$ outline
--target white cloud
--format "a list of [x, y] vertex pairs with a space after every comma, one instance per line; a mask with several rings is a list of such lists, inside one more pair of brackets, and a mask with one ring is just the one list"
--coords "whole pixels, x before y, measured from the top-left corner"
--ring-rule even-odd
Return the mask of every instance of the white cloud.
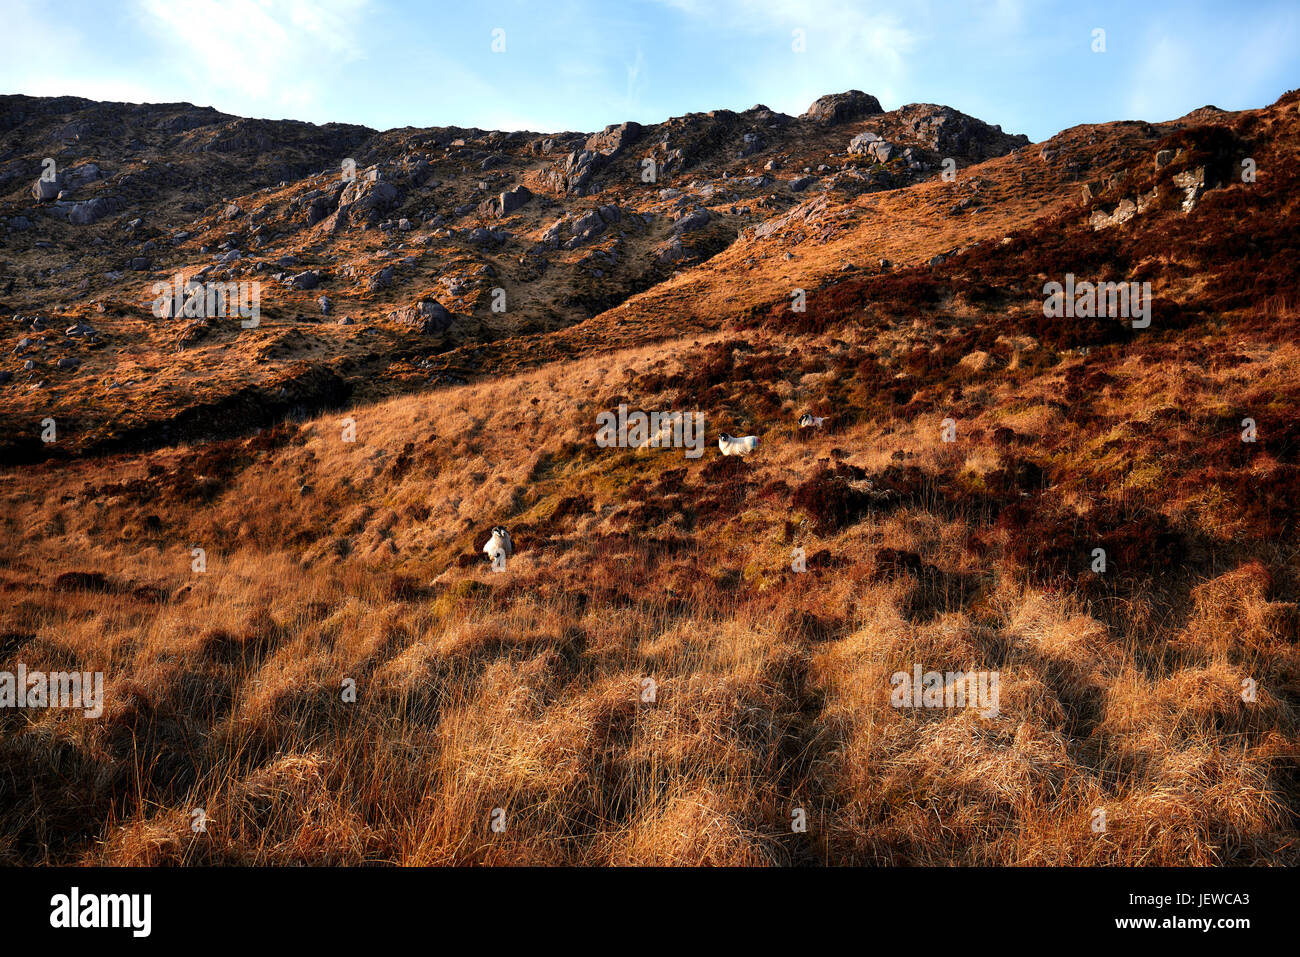
[[343, 65], [365, 57], [355, 32], [369, 0], [141, 0], [140, 21], [157, 45], [155, 62], [184, 74], [190, 89], [237, 94], [243, 102], [265, 104], [254, 112], [266, 114], [268, 107], [300, 110], [320, 105], [322, 80], [332, 78]]

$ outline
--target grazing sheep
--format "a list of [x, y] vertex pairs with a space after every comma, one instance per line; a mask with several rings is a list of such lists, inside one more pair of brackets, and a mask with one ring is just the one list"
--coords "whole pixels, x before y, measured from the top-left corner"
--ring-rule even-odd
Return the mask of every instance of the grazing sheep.
[[824, 417], [814, 416], [810, 413], [806, 413], [800, 417], [798, 424], [800, 428], [822, 428], [825, 420]]
[[724, 433], [719, 436], [719, 448], [724, 456], [735, 455], [744, 455], [754, 450], [758, 444], [758, 436], [752, 436], [734, 437]]
[[491, 537], [482, 549], [494, 565], [502, 563], [513, 554], [513, 544], [508, 530], [501, 526], [497, 526], [492, 529]]

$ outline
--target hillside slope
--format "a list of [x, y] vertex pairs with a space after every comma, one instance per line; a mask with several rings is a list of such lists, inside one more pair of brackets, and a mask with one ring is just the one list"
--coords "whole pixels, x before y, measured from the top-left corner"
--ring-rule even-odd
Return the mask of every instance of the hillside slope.
[[[1295, 864], [1300, 861], [1300, 568], [1293, 542], [1300, 506], [1297, 308], [1299, 94], [1262, 110], [1070, 129], [1048, 142], [958, 164], [954, 183], [937, 172], [879, 191], [792, 196], [757, 221], [719, 212], [732, 237], [707, 257], [612, 306], [541, 329], [442, 339], [419, 356], [421, 378], [340, 390], [340, 407], [190, 445], [152, 435], [148, 451], [107, 449], [89, 426], [60, 457], [0, 470], [0, 668], [103, 670], [105, 714], [0, 710], [0, 860], [16, 863]], [[199, 397], [245, 383], [242, 332], [218, 328], [194, 350], [138, 353]], [[705, 451], [598, 446], [598, 415], [619, 408], [703, 413]], [[899, 142], [912, 120], [852, 97], [815, 108], [782, 143], [786, 164], [889, 123]], [[995, 709], [894, 707], [895, 675], [921, 671], [997, 673], [1001, 690]], [[1045, 283], [1150, 282], [1149, 327], [1132, 317], [1044, 315]], [[601, 162], [577, 188], [605, 184], [596, 197], [545, 193], [546, 154], [523, 174], [554, 201], [628, 205], [636, 153]], [[110, 404], [87, 386], [87, 416], [154, 429], [176, 413], [142, 394]], [[516, 554], [497, 572], [479, 551], [494, 525], [509, 526]], [[313, 348], [346, 386], [348, 352], [313, 325]], [[742, 459], [718, 454], [718, 434], [758, 435], [758, 450]], [[10, 383], [2, 408], [25, 424], [41, 407]], [[736, 113], [719, 126], [723, 154], [745, 147]], [[374, 319], [375, 354], [401, 333]], [[339, 234], [358, 250], [378, 228]], [[691, 117], [667, 142], [695, 142]], [[799, 428], [803, 412], [826, 418], [822, 428]]]
[[[388, 130], [237, 119], [186, 104], [148, 107], [7, 96], [0, 114], [0, 241], [8, 266], [0, 271], [0, 305], [9, 357], [0, 368], [0, 447], [19, 459], [143, 447], [242, 432], [290, 412], [420, 390], [500, 371], [495, 356], [566, 341], [547, 337], [685, 275], [813, 194], [837, 207], [855, 196], [906, 186], [935, 176], [945, 160], [970, 165], [1026, 142], [947, 107], [918, 103], [885, 113], [874, 98], [856, 91], [822, 98], [801, 118], [755, 108], [688, 115], [647, 127], [628, 122], [593, 134], [538, 135], [449, 128]], [[234, 316], [158, 316], [156, 283], [255, 283], [260, 310], [254, 328]], [[63, 422], [63, 440], [52, 446], [23, 425], [34, 415]], [[48, 158], [57, 179], [33, 182]]]

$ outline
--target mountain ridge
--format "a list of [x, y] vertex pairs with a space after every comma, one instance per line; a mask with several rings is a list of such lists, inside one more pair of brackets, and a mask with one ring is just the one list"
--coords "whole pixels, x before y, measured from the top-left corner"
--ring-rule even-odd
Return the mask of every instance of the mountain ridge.
[[[53, 325], [83, 324], [97, 331], [82, 341], [102, 348], [104, 327], [124, 322], [126, 341], [142, 337], [164, 352], [171, 337], [182, 351], [237, 353], [238, 363], [282, 368], [303, 357], [356, 356], [348, 385], [328, 393], [376, 395], [370, 384], [413, 349], [426, 357], [519, 334], [546, 334], [599, 314], [728, 248], [735, 236], [823, 189], [847, 196], [906, 186], [928, 175], [941, 160], [971, 162], [1027, 142], [950, 108], [917, 103], [884, 112], [873, 96], [853, 91], [822, 97], [800, 118], [765, 109], [688, 114], [651, 125], [617, 123], [594, 133], [535, 134], [454, 127], [376, 131], [351, 125], [244, 119], [187, 104], [101, 104], [78, 98], [0, 97], [0, 242], [21, 253], [0, 278], [0, 309], [22, 333], [46, 310]], [[176, 277], [259, 283], [265, 295], [266, 327], [252, 332], [221, 323], [157, 324], [149, 318], [150, 286]], [[95, 448], [121, 447], [126, 440], [104, 421], [123, 409], [102, 393], [80, 407], [101, 409], [92, 428], [68, 432]], [[342, 314], [381, 338], [378, 350], [321, 328]], [[23, 367], [8, 370], [14, 384], [48, 382], [31, 351]], [[250, 368], [241, 381], [213, 385], [204, 405], [217, 406], [259, 373]], [[49, 158], [58, 170], [55, 181], [31, 180]], [[349, 188], [341, 167], [350, 159], [362, 180]], [[94, 369], [100, 353], [93, 348], [72, 358]], [[156, 393], [130, 404], [147, 407], [166, 400]], [[71, 304], [72, 297], [95, 303], [93, 314]], [[147, 422], [121, 431], [137, 435], [154, 427]], [[76, 259], [53, 262], [70, 248], [80, 248]], [[501, 313], [491, 305], [494, 294], [508, 303]], [[309, 289], [281, 291], [288, 279]], [[839, 150], [834, 168], [820, 161]], [[403, 326], [430, 332], [412, 338]], [[28, 441], [25, 456], [42, 452]]]

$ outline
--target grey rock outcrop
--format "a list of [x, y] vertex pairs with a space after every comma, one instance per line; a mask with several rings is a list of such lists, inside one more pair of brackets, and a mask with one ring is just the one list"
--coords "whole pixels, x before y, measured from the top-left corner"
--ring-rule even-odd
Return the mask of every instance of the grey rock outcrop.
[[708, 225], [711, 220], [711, 215], [705, 207], [697, 207], [679, 218], [672, 227], [672, 232], [681, 233], [696, 230]]
[[848, 146], [848, 153], [856, 155], [866, 154], [871, 144], [881, 139], [879, 135], [871, 131], [864, 131], [853, 137]]
[[480, 210], [483, 214], [499, 218], [510, 214], [524, 206], [535, 195], [524, 185], [519, 185], [481, 204]]
[[1183, 199], [1180, 207], [1184, 213], [1189, 212], [1195, 207], [1206, 188], [1206, 166], [1200, 166], [1173, 175], [1171, 179], [1174, 186], [1183, 191]]
[[123, 205], [121, 201], [114, 197], [97, 197], [88, 201], [74, 204], [68, 213], [68, 221], [74, 225], [90, 225], [121, 210]]
[[32, 197], [39, 202], [47, 202], [57, 198], [62, 188], [61, 183], [61, 177], [56, 176], [49, 180], [40, 177], [32, 184]]
[[855, 155], [863, 155], [869, 157], [877, 162], [886, 163], [892, 158], [897, 150], [897, 146], [883, 139], [875, 133], [868, 131], [864, 131], [853, 138], [848, 147], [848, 153]]
[[543, 182], [551, 189], [569, 195], [585, 195], [591, 191], [592, 180], [599, 169], [621, 154], [642, 135], [643, 129], [638, 122], [627, 122], [606, 127], [603, 131], [589, 136], [582, 149], [569, 152], [563, 161], [554, 165], [542, 175]]
[[880, 114], [884, 112], [877, 98], [858, 90], [851, 90], [847, 92], [823, 96], [816, 100], [802, 116], [806, 119], [828, 126], [851, 122]]
[[654, 251], [654, 260], [661, 265], [667, 265], [675, 263], [683, 259], [686, 254], [680, 238], [675, 237], [658, 245]]
[[426, 335], [438, 334], [447, 330], [455, 322], [455, 317], [444, 307], [434, 300], [422, 299], [412, 306], [397, 311], [391, 314], [390, 318], [403, 325], [408, 326]]
[[987, 124], [980, 120], [947, 106], [920, 103], [906, 105], [897, 111], [899, 118], [909, 127], [912, 134], [920, 140], [922, 146], [943, 156], [961, 155], [976, 157], [981, 159], [1004, 155], [1029, 143], [1027, 136], [1004, 133], [1000, 126]]
[[371, 226], [377, 224], [382, 214], [387, 212], [399, 205], [402, 199], [402, 191], [392, 184], [377, 178], [377, 172], [372, 170], [365, 176], [348, 183], [339, 196], [338, 208], [334, 214], [333, 232], [338, 232], [354, 222], [363, 222]]
[[501, 215], [507, 215], [522, 207], [533, 197], [533, 193], [525, 186], [519, 185], [508, 191], [502, 193], [499, 198]]

